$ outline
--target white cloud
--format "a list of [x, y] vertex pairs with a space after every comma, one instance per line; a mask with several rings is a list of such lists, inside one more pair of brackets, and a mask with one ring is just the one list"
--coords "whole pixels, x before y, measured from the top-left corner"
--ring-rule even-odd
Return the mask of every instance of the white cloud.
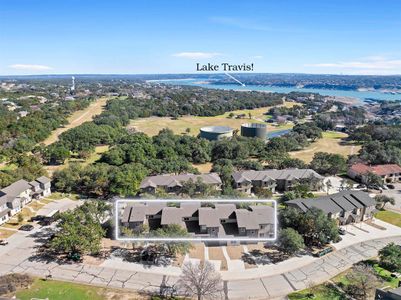
[[251, 58], [258, 59], [263, 59], [263, 56], [261, 55], [254, 55], [256, 56], [252, 56]]
[[41, 71], [52, 70], [53, 68], [49, 66], [44, 65], [26, 64], [12, 64], [14, 65], [10, 65], [9, 68], [17, 70], [32, 71]]
[[173, 54], [173, 56], [178, 57], [192, 59], [205, 59], [212, 58], [218, 56], [222, 55], [221, 54], [216, 52], [179, 52], [181, 53], [177, 53]]
[[380, 56], [370, 56], [358, 60], [352, 61], [345, 61], [330, 63], [324, 63], [306, 64], [303, 66], [310, 67], [331, 69], [335, 69], [340, 72], [356, 74], [397, 74], [401, 73], [401, 59], [390, 59]]

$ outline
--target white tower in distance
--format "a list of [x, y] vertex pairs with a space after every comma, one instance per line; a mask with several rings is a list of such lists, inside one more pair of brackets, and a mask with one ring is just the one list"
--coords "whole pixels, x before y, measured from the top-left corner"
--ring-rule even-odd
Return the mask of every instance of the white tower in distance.
[[74, 93], [75, 91], [75, 78], [76, 77], [72, 76], [72, 85], [70, 89], [71, 93]]

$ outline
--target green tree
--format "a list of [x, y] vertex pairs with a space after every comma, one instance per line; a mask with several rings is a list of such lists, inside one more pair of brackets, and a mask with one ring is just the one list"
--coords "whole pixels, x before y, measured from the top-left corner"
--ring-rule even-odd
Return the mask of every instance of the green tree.
[[44, 149], [43, 153], [43, 157], [48, 164], [63, 164], [65, 160], [69, 158], [70, 156], [70, 151], [61, 143], [57, 143], [57, 142], [50, 145], [46, 148]]
[[95, 254], [99, 252], [102, 239], [105, 233], [99, 221], [105, 213], [104, 208], [106, 207], [101, 204], [95, 204], [95, 202], [87, 202], [81, 207], [76, 208], [75, 210], [62, 213], [58, 216], [59, 221], [57, 224], [55, 237], [51, 240], [49, 245], [51, 249], [57, 253], [70, 254], [76, 253], [85, 254]]
[[279, 247], [286, 253], [292, 255], [296, 253], [300, 250], [304, 248], [305, 246], [303, 238], [297, 231], [292, 228], [286, 228], [282, 230], [281, 230], [279, 235], [278, 242]]
[[379, 252], [379, 256], [380, 264], [387, 269], [388, 269], [394, 272], [401, 272], [401, 248], [400, 246], [393, 243], [391, 243], [382, 248]]
[[305, 213], [291, 207], [288, 207], [280, 212], [280, 223], [283, 228], [292, 228], [304, 237], [304, 243], [308, 246], [322, 246], [332, 241], [337, 242], [339, 239], [338, 227], [335, 221], [327, 216], [322, 210], [312, 207]]
[[318, 152], [314, 154], [313, 159], [310, 164], [310, 168], [321, 174], [330, 175], [335, 175], [341, 173], [345, 171], [347, 167], [346, 160], [342, 155], [323, 152]]
[[383, 185], [383, 179], [378, 175], [374, 173], [370, 172], [369, 171], [366, 175], [362, 175], [365, 176], [365, 184], [368, 189], [374, 186], [377, 186], [382, 187]]
[[294, 186], [291, 191], [288, 191], [284, 193], [284, 194], [280, 196], [280, 201], [285, 203], [287, 201], [296, 199], [301, 198], [303, 199], [308, 198], [314, 198], [314, 194], [312, 193], [308, 184], [301, 184], [299, 183]]
[[[154, 236], [161, 238], [169, 238], [174, 237], [178, 238], [183, 237], [188, 237], [189, 235], [186, 229], [181, 226], [177, 224], [171, 224], [166, 227], [158, 229], [150, 233]], [[161, 243], [157, 245], [160, 251], [166, 252], [170, 255], [175, 256], [178, 254], [184, 255], [189, 252], [192, 247], [191, 242], [170, 242], [166, 243]]]
[[395, 205], [395, 199], [392, 197], [391, 197], [384, 195], [376, 195], [374, 198], [376, 202], [376, 208], [380, 209], [384, 209], [385, 205], [389, 203], [389, 204], [394, 205]]

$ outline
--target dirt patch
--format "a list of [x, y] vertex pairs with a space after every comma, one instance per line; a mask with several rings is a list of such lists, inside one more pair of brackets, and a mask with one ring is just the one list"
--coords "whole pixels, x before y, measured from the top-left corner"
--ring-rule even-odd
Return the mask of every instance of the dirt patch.
[[210, 173], [213, 165], [212, 163], [208, 162], [209, 163], [199, 164], [192, 164], [192, 166], [196, 168], [201, 173]]
[[263, 244], [264, 243], [259, 243], [257, 244], [253, 244], [247, 245], [248, 251], [251, 252], [255, 250], [263, 251], [267, 250], [266, 249]]
[[237, 259], [241, 259], [244, 253], [244, 251], [243, 246], [239, 245], [237, 246], [228, 246], [226, 247], [228, 255], [229, 255], [230, 259], [234, 260]]
[[6, 239], [13, 235], [16, 231], [4, 229], [5, 228], [1, 228], [0, 231], [0, 239]]
[[190, 258], [194, 258], [199, 259], [203, 261], [205, 259], [204, 254], [204, 244], [202, 243], [194, 243], [192, 244], [193, 248], [190, 250], [189, 255]]
[[173, 261], [172, 265], [177, 267], [181, 267], [185, 258], [185, 255], [177, 255]]
[[209, 259], [212, 260], [216, 260], [221, 261], [221, 265], [220, 270], [223, 271], [228, 270], [228, 267], [227, 262], [222, 251], [221, 247], [209, 247], [208, 249], [209, 255]]
[[83, 263], [89, 265], [93, 265], [98, 266], [104, 262], [106, 260], [102, 257], [97, 257], [86, 255], [81, 259], [83, 259]]

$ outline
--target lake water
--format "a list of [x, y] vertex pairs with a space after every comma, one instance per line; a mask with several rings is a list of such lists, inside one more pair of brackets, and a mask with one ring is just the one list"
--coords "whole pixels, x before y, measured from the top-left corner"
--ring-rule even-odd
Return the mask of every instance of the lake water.
[[278, 130], [272, 131], [267, 133], [267, 138], [269, 138], [278, 137], [286, 134], [290, 132], [292, 130], [290, 129], [286, 129], [284, 130]]
[[348, 97], [358, 99], [362, 101], [367, 101], [370, 99], [375, 99], [383, 101], [401, 101], [401, 94], [395, 94], [385, 93], [378, 91], [351, 91], [327, 89], [298, 88], [296, 87], [281, 87], [265, 85], [254, 85], [242, 86], [238, 84], [213, 84], [208, 81], [204, 81], [201, 79], [186, 79], [170, 80], [153, 80], [148, 82], [156, 82], [177, 85], [187, 85], [218, 89], [245, 91], [267, 91], [281, 93], [299, 92], [316, 93], [327, 96]]

